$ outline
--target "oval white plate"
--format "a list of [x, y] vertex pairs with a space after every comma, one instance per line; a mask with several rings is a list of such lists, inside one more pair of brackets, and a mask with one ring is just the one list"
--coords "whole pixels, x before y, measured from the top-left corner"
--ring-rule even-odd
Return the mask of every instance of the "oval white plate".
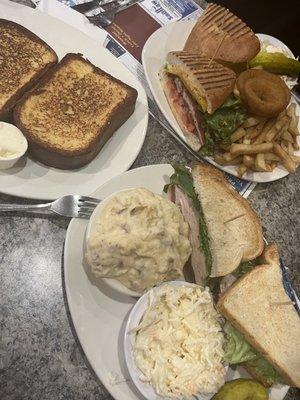
[[[123, 340], [126, 321], [130, 311], [136, 300], [127, 296], [121, 295], [110, 288], [101, 280], [90, 280], [82, 264], [84, 236], [88, 221], [73, 218], [68, 228], [64, 248], [64, 275], [67, 298], [72, 319], [80, 342], [89, 362], [97, 375], [107, 389], [116, 400], [142, 400], [143, 396], [139, 393], [131, 380], [125, 363], [123, 347]], [[93, 196], [102, 199], [120, 190], [132, 188], [144, 187], [158, 194], [162, 194], [162, 190], [165, 184], [169, 182], [169, 178], [173, 171], [172, 167], [166, 164], [143, 167], [132, 170], [114, 178], [96, 191]], [[282, 400], [287, 392], [288, 386], [278, 386], [271, 389], [270, 400]], [[241, 375], [237, 372], [232, 378], [238, 377]], [[112, 374], [116, 377], [115, 381], [111, 380]]]
[[[162, 113], [179, 136], [186, 140], [172, 112], [166, 99], [158, 77], [158, 73], [165, 61], [168, 52], [176, 50], [182, 50], [186, 40], [191, 30], [195, 23], [193, 20], [177, 22], [163, 26], [152, 34], [147, 41], [143, 49], [142, 56], [142, 60], [145, 73], [147, 80], [153, 95]], [[268, 182], [280, 179], [289, 174], [281, 165], [269, 173], [254, 172], [248, 171], [243, 177], [243, 179], [256, 182]], [[231, 174], [237, 176], [236, 170], [236, 166], [222, 166], [218, 164], [211, 158], [207, 156], [207, 160], [218, 168]], [[272, 44], [276, 46], [281, 46], [285, 49], [292, 55], [291, 51], [280, 41], [268, 35], [262, 35], [258, 34], [258, 37], [265, 38]], [[300, 115], [300, 108], [297, 104], [297, 114]], [[294, 153], [300, 156], [300, 150]], [[298, 143], [300, 146], [300, 136], [298, 136]], [[297, 128], [300, 128], [300, 120]]]
[[76, 194], [87, 195], [94, 191], [103, 183], [127, 170], [135, 160], [143, 144], [146, 133], [148, 121], [148, 110], [146, 93], [136, 77], [107, 50], [98, 43], [81, 32], [57, 19], [36, 10], [5, 0], [0, 0], [1, 18], [12, 20], [24, 26], [35, 33], [49, 44], [57, 52], [59, 59], [69, 52], [81, 53], [93, 63], [117, 78], [136, 88], [138, 92], [138, 97], [135, 112], [107, 143], [95, 159], [87, 165], [79, 169], [66, 171], [45, 166], [28, 158], [23, 158], [11, 169], [0, 172], [0, 192], [17, 196], [39, 199], [52, 199], [69, 194]]

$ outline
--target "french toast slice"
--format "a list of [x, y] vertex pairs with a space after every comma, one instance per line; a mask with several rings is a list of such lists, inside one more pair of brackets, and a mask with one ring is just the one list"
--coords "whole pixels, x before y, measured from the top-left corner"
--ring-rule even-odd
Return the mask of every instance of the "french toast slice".
[[81, 167], [88, 163], [96, 156], [107, 141], [113, 134], [130, 116], [134, 110], [138, 91], [98, 68], [78, 54], [69, 53], [49, 73], [45, 75], [36, 87], [24, 96], [17, 106], [14, 112], [14, 119], [16, 124], [22, 131], [29, 143], [29, 153], [37, 160], [47, 165], [63, 169], [72, 169]]
[[53, 49], [31, 31], [14, 22], [0, 18], [0, 120], [9, 120], [12, 115], [12, 109], [23, 94], [25, 92], [34, 86], [37, 81], [58, 61], [57, 56]]

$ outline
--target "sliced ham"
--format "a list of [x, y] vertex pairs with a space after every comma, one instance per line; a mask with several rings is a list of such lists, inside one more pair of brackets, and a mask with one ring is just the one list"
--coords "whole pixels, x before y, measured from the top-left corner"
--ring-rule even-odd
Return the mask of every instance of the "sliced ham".
[[189, 226], [189, 239], [192, 247], [191, 264], [193, 271], [194, 271], [195, 281], [197, 284], [204, 285], [207, 274], [205, 259], [204, 254], [200, 251], [199, 236], [199, 217], [198, 213], [193, 206], [191, 200], [181, 189], [176, 186], [171, 186], [170, 191], [169, 197], [171, 201], [178, 205], [182, 213], [185, 220]]

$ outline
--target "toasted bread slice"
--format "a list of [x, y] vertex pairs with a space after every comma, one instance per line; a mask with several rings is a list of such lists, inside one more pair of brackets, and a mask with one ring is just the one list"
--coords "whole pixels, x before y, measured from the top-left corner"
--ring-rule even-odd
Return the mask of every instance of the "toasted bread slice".
[[63, 169], [71, 169], [80, 167], [88, 163], [96, 156], [107, 141], [113, 134], [129, 117], [134, 111], [137, 95], [136, 90], [98, 68], [77, 54], [67, 54], [56, 67], [55, 67], [42, 79], [34, 90], [24, 96], [16, 108], [14, 114], [15, 123], [23, 132], [29, 143], [29, 152], [37, 160], [47, 165]]
[[259, 40], [251, 29], [246, 24], [227, 9], [215, 4], [209, 4], [196, 23], [189, 36], [183, 50], [193, 53], [199, 53], [218, 60], [235, 63], [240, 63], [250, 61], [260, 50], [260, 44]]
[[30, 89], [53, 65], [57, 63], [57, 55], [46, 43], [33, 33], [20, 25], [11, 21], [0, 19], [0, 107], [0, 120], [6, 120], [10, 119], [12, 110], [16, 103], [26, 91]]
[[224, 294], [218, 302], [218, 309], [229, 321], [237, 329], [243, 334], [248, 342], [261, 352], [261, 353], [279, 373], [288, 384], [300, 388], [300, 318], [283, 286], [281, 268], [276, 244], [271, 244], [265, 252], [265, 260], [270, 263], [256, 267], [236, 281]]
[[262, 253], [264, 246], [261, 224], [258, 217], [249, 204], [242, 196], [238, 194], [228, 182], [223, 174], [212, 166], [201, 164], [196, 164], [192, 170], [195, 190], [201, 202], [208, 230], [210, 248], [212, 255], [212, 266], [211, 277], [223, 276], [228, 274], [235, 270], [242, 261], [248, 261], [256, 258]]

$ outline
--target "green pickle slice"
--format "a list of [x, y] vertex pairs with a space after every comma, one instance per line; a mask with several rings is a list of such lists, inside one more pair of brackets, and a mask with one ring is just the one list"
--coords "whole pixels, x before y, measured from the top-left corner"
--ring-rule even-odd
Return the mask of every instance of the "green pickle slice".
[[234, 380], [230, 381], [224, 384], [218, 392], [218, 393], [213, 396], [212, 400], [268, 400], [268, 391], [263, 385], [256, 381], [251, 379], [245, 379], [241, 378]]
[[263, 51], [258, 53], [256, 57], [249, 62], [249, 67], [252, 68], [261, 66], [262, 68], [271, 72], [281, 74], [293, 76], [297, 76], [300, 72], [300, 61], [294, 59], [286, 56], [283, 54], [278, 52], [274, 53], [270, 53]]

